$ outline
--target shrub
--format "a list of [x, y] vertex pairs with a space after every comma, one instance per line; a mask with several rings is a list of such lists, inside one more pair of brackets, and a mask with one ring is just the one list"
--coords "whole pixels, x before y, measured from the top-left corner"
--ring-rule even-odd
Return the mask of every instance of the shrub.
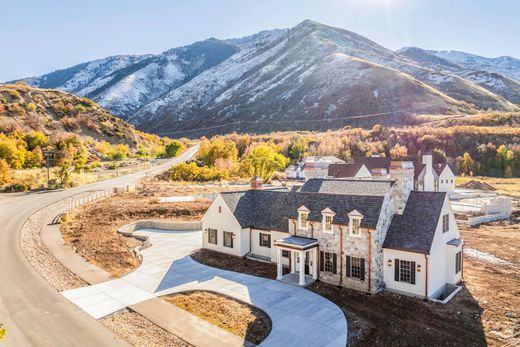
[[47, 146], [48, 144], [48, 138], [43, 133], [36, 131], [32, 131], [24, 137], [27, 144], [27, 148], [28, 150], [32, 150], [36, 148], [37, 147], [43, 148]]
[[8, 92], [12, 99], [21, 99], [21, 96], [18, 91], [14, 90], [9, 90], [9, 92]]
[[0, 102], [3, 104], [7, 104], [7, 99], [3, 98], [0, 98]]
[[130, 152], [129, 147], [123, 144], [118, 144], [115, 149], [115, 151], [111, 156], [113, 160], [119, 161], [127, 158], [127, 157]]
[[37, 106], [35, 105], [37, 104], [32, 103], [28, 103], [30, 104], [27, 104], [26, 108], [30, 111], [32, 112], [36, 111]]
[[81, 113], [86, 112], [86, 107], [81, 104], [77, 104], [75, 107], [76, 111], [80, 112]]
[[174, 157], [175, 157], [180, 154], [183, 149], [183, 145], [179, 142], [175, 140], [165, 146], [165, 156], [169, 158]]
[[227, 177], [227, 173], [219, 170], [215, 168], [211, 168], [206, 166], [199, 167], [196, 163], [193, 162], [189, 163], [183, 163], [177, 164], [172, 167], [170, 171], [170, 176], [171, 180], [176, 181], [196, 181], [200, 182], [209, 181], [219, 181]]
[[30, 190], [30, 186], [25, 183], [21, 182], [18, 182], [11, 184], [4, 188], [4, 191], [7, 192], [24, 192]]
[[238, 155], [238, 151], [234, 142], [230, 140], [227, 140], [221, 137], [217, 137], [202, 143], [198, 154], [198, 158], [207, 166], [214, 166], [216, 161], [220, 159], [228, 160], [232, 162], [236, 162]]
[[0, 159], [0, 185], [3, 185], [8, 183], [11, 181], [11, 177], [10, 168], [6, 161], [2, 159]]
[[13, 137], [8, 137], [3, 134], [0, 134], [0, 159], [4, 159], [11, 168], [20, 169], [24, 166], [26, 150], [23, 142]]

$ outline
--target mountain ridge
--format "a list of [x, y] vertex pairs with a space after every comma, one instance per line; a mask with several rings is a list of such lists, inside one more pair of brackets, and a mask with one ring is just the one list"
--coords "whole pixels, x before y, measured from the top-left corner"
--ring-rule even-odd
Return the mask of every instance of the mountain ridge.
[[[165, 51], [159, 55], [117, 56], [81, 64], [42, 76], [26, 79], [27, 83], [35, 85], [58, 81], [52, 87], [90, 97], [104, 107], [143, 130], [159, 132], [182, 131], [237, 122], [268, 122], [273, 119], [296, 123], [307, 120], [311, 129], [321, 129], [327, 126], [327, 119], [377, 113], [395, 113], [392, 117], [384, 117], [382, 122], [391, 124], [408, 121], [416, 113], [473, 113], [484, 110], [516, 111], [520, 102], [520, 82], [490, 69], [491, 60], [453, 58], [448, 54], [414, 48], [392, 51], [357, 33], [308, 20], [292, 28], [268, 30], [240, 38], [220, 40], [213, 38]], [[500, 68], [514, 75], [516, 66], [513, 62]], [[357, 121], [333, 123], [333, 125], [360, 124], [369, 126], [368, 122]], [[253, 125], [244, 131], [267, 131], [266, 127]], [[478, 61], [473, 68], [468, 61]], [[94, 77], [96, 65], [99, 73]]]

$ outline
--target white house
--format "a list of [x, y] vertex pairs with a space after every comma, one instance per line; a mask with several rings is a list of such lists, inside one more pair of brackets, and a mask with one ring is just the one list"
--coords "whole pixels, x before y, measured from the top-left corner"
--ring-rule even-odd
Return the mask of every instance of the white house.
[[328, 176], [328, 169], [329, 165], [339, 163], [346, 163], [340, 159], [333, 156], [310, 156], [305, 159], [304, 166], [304, 177], [306, 181], [313, 178], [324, 178]]
[[[305, 285], [318, 280], [374, 294], [384, 289], [405, 294], [429, 298], [437, 298], [461, 280], [462, 264], [462, 242], [445, 192], [430, 192], [412, 191], [414, 170], [409, 162], [393, 162], [390, 171], [391, 179], [380, 180], [342, 179], [311, 179], [298, 189], [263, 190], [259, 179], [252, 180], [252, 189], [246, 191], [221, 193], [212, 204], [203, 218], [203, 247], [225, 253], [278, 264], [278, 279], [301, 285]], [[289, 274], [283, 275], [282, 266], [289, 267]]]
[[297, 164], [290, 165], [286, 168], [285, 173], [285, 177], [288, 179], [304, 179], [305, 177], [304, 167], [305, 169], [305, 163], [301, 163]]

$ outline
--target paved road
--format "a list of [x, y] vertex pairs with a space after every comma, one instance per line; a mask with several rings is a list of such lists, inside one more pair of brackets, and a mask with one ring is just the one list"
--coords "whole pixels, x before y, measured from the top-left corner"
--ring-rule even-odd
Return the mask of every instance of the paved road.
[[166, 170], [174, 163], [186, 160], [196, 153], [198, 146], [194, 146], [177, 158], [165, 161], [160, 165], [151, 169], [101, 182], [61, 191], [17, 194], [0, 194], [0, 323], [4, 324], [7, 331], [6, 339], [0, 341], [0, 345], [27, 346], [103, 346], [126, 345], [125, 341], [118, 340], [116, 336], [101, 323], [97, 321], [64, 298], [36, 272], [24, 257], [20, 244], [20, 234], [22, 226], [29, 217], [40, 209], [78, 193], [101, 190], [133, 184], [146, 175]]
[[[336, 305], [323, 297], [303, 288], [278, 281], [210, 267], [194, 261], [189, 255], [195, 250], [201, 247], [202, 236], [201, 231], [165, 231], [149, 229], [142, 229], [133, 234], [148, 237], [152, 246], [142, 251], [143, 262], [136, 270], [121, 278], [85, 287], [62, 292], [63, 295], [94, 317], [98, 318], [108, 315], [121, 309], [160, 296], [172, 293], [194, 290], [207, 290], [221, 293], [251, 304], [265, 311], [272, 320], [272, 330], [260, 346], [267, 347], [283, 346], [288, 347], [310, 346], [345, 347], [347, 340], [347, 322], [344, 314]], [[187, 333], [193, 335], [203, 335], [205, 331], [195, 328]], [[184, 317], [170, 317], [175, 323], [176, 318], [183, 321]], [[157, 311], [158, 316], [170, 313]]]

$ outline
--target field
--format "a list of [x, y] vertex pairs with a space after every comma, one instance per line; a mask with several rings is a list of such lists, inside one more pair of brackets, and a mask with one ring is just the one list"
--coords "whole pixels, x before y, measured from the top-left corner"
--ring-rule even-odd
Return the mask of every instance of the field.
[[473, 180], [484, 182], [489, 184], [493, 186], [498, 194], [509, 196], [520, 199], [520, 178], [505, 178], [483, 177], [470, 177], [472, 176], [460, 177], [460, 176], [456, 178], [456, 184], [458, 185]]

